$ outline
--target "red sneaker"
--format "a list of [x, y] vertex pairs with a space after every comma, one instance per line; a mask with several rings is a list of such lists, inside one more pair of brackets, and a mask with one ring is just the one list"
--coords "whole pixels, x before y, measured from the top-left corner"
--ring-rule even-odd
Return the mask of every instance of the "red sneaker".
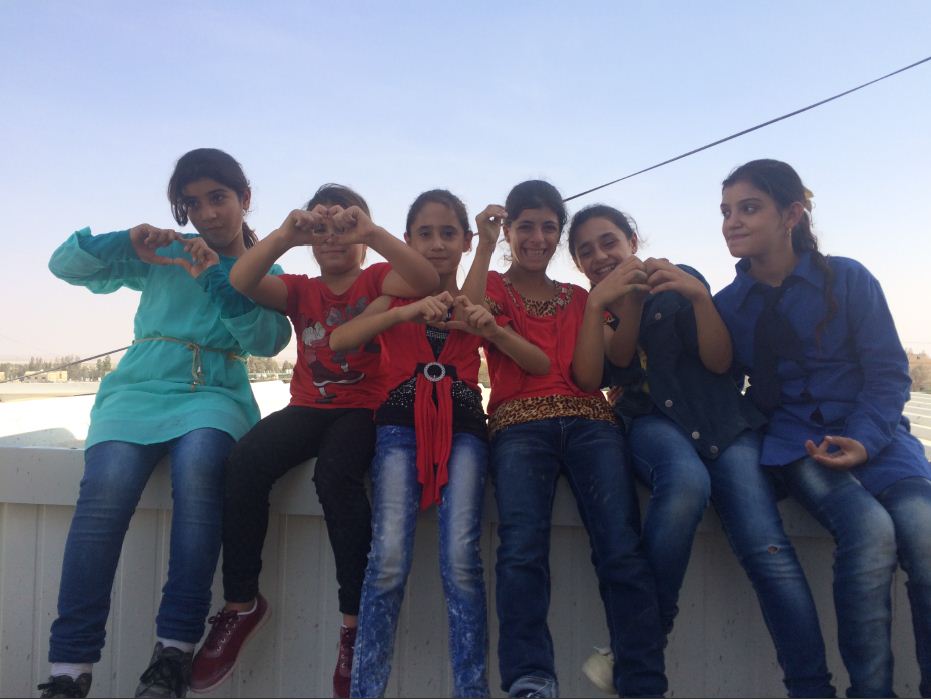
[[333, 697], [342, 699], [350, 697], [351, 673], [357, 629], [341, 626], [340, 633], [337, 664], [333, 676]]
[[194, 657], [191, 674], [190, 689], [198, 693], [210, 692], [224, 681], [232, 673], [241, 651], [247, 640], [261, 628], [269, 617], [268, 602], [262, 595], [258, 593], [254, 610], [246, 615], [232, 610], [222, 610], [208, 620], [212, 627], [205, 641]]

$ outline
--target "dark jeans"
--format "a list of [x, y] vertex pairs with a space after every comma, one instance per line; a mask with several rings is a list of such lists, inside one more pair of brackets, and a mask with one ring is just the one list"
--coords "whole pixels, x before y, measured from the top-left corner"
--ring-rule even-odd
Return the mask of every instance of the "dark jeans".
[[104, 644], [114, 578], [128, 525], [152, 471], [163, 456], [169, 455], [173, 504], [168, 573], [156, 622], [158, 637], [191, 643], [200, 641], [211, 602], [211, 586], [220, 549], [222, 501], [223, 466], [234, 441], [228, 433], [208, 427], [192, 431], [168, 442], [145, 445], [119, 441], [100, 442], [87, 449], [79, 496], [66, 543], [58, 603], [58, 616], [51, 628], [49, 662], [92, 663], [99, 661]]
[[838, 625], [838, 645], [852, 684], [846, 694], [852, 697], [893, 697], [891, 635], [891, 584], [896, 564], [896, 532], [892, 517], [878, 500], [848, 471], [832, 470], [807, 457], [787, 466], [772, 469], [792, 494], [832, 535], [836, 543], [834, 558], [834, 599]]
[[887, 488], [876, 497], [891, 516], [895, 528], [898, 559], [902, 569], [908, 574], [907, 589], [911, 608], [918, 663], [920, 670], [920, 692], [922, 697], [931, 697], [931, 481], [925, 478], [915, 477], [900, 480]]
[[621, 696], [661, 696], [667, 689], [663, 657], [664, 638], [653, 574], [640, 545], [639, 513], [632, 475], [624, 462], [625, 444], [621, 431], [612, 423], [576, 417], [537, 420], [504, 428], [492, 440], [491, 471], [499, 514], [496, 603], [499, 622], [499, 659], [503, 690], [511, 690], [526, 678], [556, 679], [553, 645], [547, 622], [550, 597], [549, 551], [553, 501], [559, 474], [565, 474], [575, 497], [582, 521], [588, 533], [615, 660], [613, 681]]
[[760, 436], [748, 430], [740, 435], [714, 460], [701, 458], [687, 432], [665, 416], [653, 414], [634, 419], [630, 429], [630, 446], [637, 471], [651, 486], [652, 494], [644, 525], [644, 547], [655, 572], [661, 610], [668, 631], [677, 612], [678, 595], [687, 566], [696, 529], [702, 517], [710, 493], [729, 542], [754, 587], [784, 675], [784, 682], [791, 697], [822, 697], [835, 695], [826, 666], [825, 650], [814, 601], [796, 554], [784, 531], [772, 484], [759, 464]]
[[261, 554], [268, 526], [269, 495], [274, 482], [291, 469], [315, 456], [314, 484], [322, 506], [336, 565], [340, 611], [349, 615], [358, 615], [362, 584], [371, 538], [371, 511], [364, 485], [364, 474], [370, 465], [374, 451], [375, 433], [371, 409], [323, 409], [299, 406], [289, 406], [264, 418], [243, 437], [233, 450], [227, 463], [223, 535], [223, 582], [226, 601], [247, 603], [256, 597], [262, 564]]

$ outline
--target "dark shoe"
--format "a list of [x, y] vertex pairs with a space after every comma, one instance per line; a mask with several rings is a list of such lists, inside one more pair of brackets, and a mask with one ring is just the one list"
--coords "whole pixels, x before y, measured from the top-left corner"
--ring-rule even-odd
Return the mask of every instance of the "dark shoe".
[[141, 677], [135, 693], [135, 697], [145, 697], [178, 698], [185, 697], [190, 683], [191, 667], [193, 656], [193, 652], [185, 652], [177, 648], [163, 646], [159, 641], [155, 647], [149, 667], [145, 670]]
[[88, 673], [83, 673], [76, 679], [66, 675], [55, 676], [49, 678], [49, 682], [38, 685], [37, 689], [42, 691], [41, 697], [80, 698], [86, 697], [89, 691], [92, 679], [92, 675]]
[[333, 697], [342, 699], [350, 696], [351, 673], [357, 629], [341, 626], [338, 650], [338, 658], [333, 677]]
[[232, 673], [245, 642], [260, 629], [269, 616], [268, 603], [260, 593], [256, 599], [255, 609], [249, 614], [241, 614], [231, 610], [222, 610], [208, 620], [212, 627], [206, 639], [194, 658], [190, 686], [192, 691], [202, 693], [211, 691], [220, 684]]

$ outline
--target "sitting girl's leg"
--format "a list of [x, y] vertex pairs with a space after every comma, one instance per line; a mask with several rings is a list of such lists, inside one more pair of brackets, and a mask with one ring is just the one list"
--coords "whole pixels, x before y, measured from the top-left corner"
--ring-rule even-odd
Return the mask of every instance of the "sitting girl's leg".
[[622, 434], [615, 424], [603, 421], [578, 418], [564, 418], [563, 455], [568, 480], [576, 500], [581, 518], [589, 536], [600, 589], [604, 602], [614, 659], [615, 688], [621, 696], [662, 696], [667, 688], [663, 654], [664, 636], [657, 598], [655, 578], [641, 546], [639, 512], [633, 478], [624, 458], [625, 446]]
[[499, 623], [498, 654], [502, 688], [513, 697], [523, 691], [538, 691], [537, 696], [558, 696], [553, 643], [547, 621], [550, 597], [550, 575], [549, 562], [552, 510], [559, 470], [559, 419], [543, 419], [507, 427], [497, 433], [492, 440], [490, 462], [499, 517], [496, 571], [496, 606]]
[[322, 439], [314, 471], [314, 483], [323, 511], [330, 543], [333, 550], [338, 584], [339, 611], [344, 615], [357, 617], [371, 539], [371, 509], [365, 486], [365, 475], [371, 466], [375, 445], [375, 429], [370, 409], [348, 409], [329, 426]]
[[221, 546], [224, 471], [226, 459], [235, 442], [229, 434], [218, 429], [206, 428], [191, 431], [171, 443], [171, 474], [173, 506], [168, 574], [156, 623], [158, 638], [196, 644], [203, 634], [211, 600], [211, 588]]
[[734, 553], [746, 572], [756, 592], [764, 619], [775, 646], [778, 661], [784, 673], [784, 682], [790, 697], [827, 697], [836, 695], [826, 663], [824, 643], [812, 594], [791, 542], [785, 534], [773, 486], [764, 469], [759, 466], [759, 434], [747, 430], [715, 460], [707, 462], [712, 484], [712, 500]]
[[333, 676], [333, 697], [349, 697], [361, 593], [371, 540], [371, 511], [364, 478], [371, 465], [375, 443], [375, 427], [370, 409], [346, 409], [330, 426], [323, 437], [314, 470], [314, 485], [323, 510], [329, 540], [334, 556], [338, 589], [339, 608], [343, 622], [340, 629], [336, 664]]
[[892, 517], [895, 528], [899, 562], [908, 576], [907, 586], [911, 607], [917, 655], [921, 676], [920, 692], [923, 697], [931, 696], [931, 481], [917, 476], [900, 480], [884, 490], [877, 498]]
[[93, 445], [85, 451], [85, 470], [76, 507], [65, 548], [58, 602], [58, 616], [51, 629], [49, 660], [53, 663], [94, 663], [99, 661], [105, 638], [105, 627], [110, 608], [112, 586], [125, 534], [144, 487], [156, 464], [166, 450], [163, 444], [141, 445], [116, 441], [108, 441]]
[[289, 406], [262, 419], [235, 445], [226, 464], [224, 490], [223, 547], [223, 575], [224, 595], [227, 602], [250, 603], [257, 599], [258, 581], [262, 565], [261, 555], [268, 527], [269, 495], [275, 482], [288, 471], [304, 461], [317, 455], [321, 437], [331, 421], [331, 412], [299, 406]]
[[707, 506], [711, 489], [708, 471], [689, 439], [679, 427], [665, 416], [653, 414], [633, 419], [628, 435], [633, 465], [638, 475], [651, 489], [651, 496], [643, 523], [642, 539], [644, 551], [655, 574], [660, 612], [665, 633], [669, 634], [678, 611], [677, 602], [689, 560], [696, 530]]
[[440, 549], [440, 568], [448, 610], [450, 655], [454, 680], [454, 697], [480, 697], [489, 695], [486, 667], [487, 649], [487, 608], [480, 547], [485, 478], [488, 460], [488, 445], [483, 439], [467, 433], [456, 433], [454, 437], [448, 468], [449, 480], [442, 493], [442, 501], [439, 507]]
[[407, 577], [411, 568], [415, 529], [421, 489], [417, 480], [416, 461], [416, 441], [413, 428], [396, 426], [379, 426], [377, 430], [375, 457], [372, 463], [372, 544], [362, 590], [358, 630], [352, 672], [351, 697], [383, 697], [390, 674], [395, 633]]
[[806, 457], [780, 470], [791, 493], [833, 536], [836, 542], [834, 569], [834, 596], [838, 625], [838, 643], [851, 683], [848, 696], [892, 696], [891, 609], [891, 583], [896, 564], [895, 530], [891, 517], [873, 495], [869, 493], [851, 473], [827, 468]]

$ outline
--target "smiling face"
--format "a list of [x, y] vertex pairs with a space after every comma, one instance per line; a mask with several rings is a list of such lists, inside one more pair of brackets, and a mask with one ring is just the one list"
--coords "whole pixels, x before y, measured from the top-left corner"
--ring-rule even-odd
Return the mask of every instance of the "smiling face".
[[241, 200], [235, 191], [211, 178], [201, 178], [191, 182], [182, 188], [182, 204], [191, 223], [210, 246], [220, 254], [235, 256], [243, 245], [243, 222], [244, 210], [248, 208], [251, 197], [248, 189]]
[[404, 235], [409, 245], [428, 259], [442, 277], [456, 274], [463, 253], [471, 248], [471, 235], [464, 232], [456, 214], [450, 207], [440, 203], [431, 201], [423, 205], [414, 217], [408, 233]]
[[594, 217], [579, 226], [574, 234], [575, 252], [575, 261], [580, 269], [594, 286], [626, 259], [636, 253], [638, 243], [636, 234], [629, 240], [624, 231], [607, 218]]
[[312, 249], [313, 255], [324, 275], [342, 275], [360, 268], [365, 258], [366, 246], [357, 243], [351, 244], [340, 244], [338, 231], [333, 227], [331, 223], [327, 221], [328, 242], [318, 245], [314, 245]]
[[559, 242], [561, 231], [560, 219], [556, 213], [547, 207], [541, 208], [525, 209], [508, 225], [504, 226], [504, 236], [509, 245], [512, 259], [512, 264], [528, 272], [544, 272], [556, 250]]
[[772, 197], [745, 181], [739, 181], [723, 189], [721, 211], [723, 217], [722, 232], [731, 255], [738, 258], [759, 257], [772, 254], [792, 252], [791, 229], [798, 221], [799, 215], [794, 206], [782, 212]]

